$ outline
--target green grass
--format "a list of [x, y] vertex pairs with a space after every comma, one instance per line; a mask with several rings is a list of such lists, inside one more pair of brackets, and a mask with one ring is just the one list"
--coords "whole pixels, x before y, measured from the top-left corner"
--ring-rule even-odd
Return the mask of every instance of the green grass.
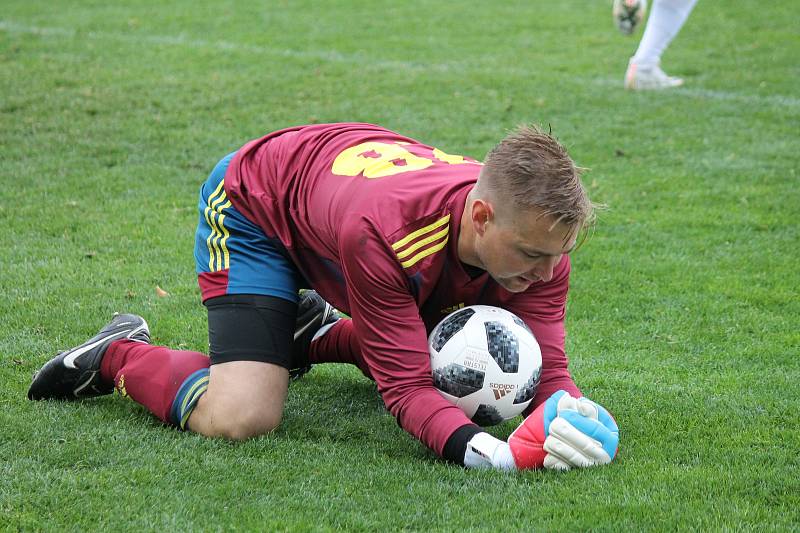
[[[794, 2], [700, 3], [663, 60], [666, 71], [687, 77], [687, 87], [667, 93], [633, 94], [621, 90], [622, 74], [638, 39], [620, 37], [611, 26], [608, 2], [241, 2], [48, 2], [5, 0], [0, 18], [0, 245], [4, 256], [0, 274], [0, 530], [486, 530], [791, 530], [800, 528], [800, 424], [797, 417], [800, 368], [799, 228], [800, 98], [797, 87], [800, 46]], [[133, 403], [116, 396], [78, 403], [31, 403], [24, 397], [32, 372], [55, 353], [92, 335], [114, 310], [129, 310], [146, 315], [158, 343], [200, 351], [206, 347], [205, 317], [193, 271], [192, 251], [197, 187], [220, 157], [252, 137], [292, 124], [342, 120], [374, 121], [452, 152], [480, 158], [511, 126], [531, 120], [551, 125], [579, 163], [592, 169], [585, 179], [595, 200], [608, 204], [594, 236], [574, 258], [567, 345], [574, 376], [584, 392], [612, 410], [621, 426], [621, 452], [611, 467], [566, 473], [534, 472], [513, 475], [468, 471], [445, 464], [402, 431], [384, 410], [372, 384], [351, 368], [322, 366], [291, 387], [284, 425], [272, 435], [236, 444], [168, 430]], [[515, 427], [510, 421], [492, 431], [503, 438]], [[157, 298], [156, 285], [171, 295]]]

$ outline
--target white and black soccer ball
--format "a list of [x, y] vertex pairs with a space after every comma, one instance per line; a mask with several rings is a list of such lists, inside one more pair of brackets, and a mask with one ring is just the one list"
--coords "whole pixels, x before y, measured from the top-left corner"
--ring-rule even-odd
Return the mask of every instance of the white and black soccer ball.
[[542, 363], [540, 347], [533, 334], [525, 323], [513, 313], [497, 307], [476, 305], [463, 308], [448, 315], [436, 326], [429, 336], [429, 346], [434, 385], [443, 396], [461, 408], [472, 421], [481, 426], [494, 425], [520, 414], [529, 404], [533, 398], [540, 380]]
[[612, 7], [612, 16], [617, 27], [624, 35], [631, 35], [644, 19], [647, 9], [647, 4], [646, 0], [614, 0]]

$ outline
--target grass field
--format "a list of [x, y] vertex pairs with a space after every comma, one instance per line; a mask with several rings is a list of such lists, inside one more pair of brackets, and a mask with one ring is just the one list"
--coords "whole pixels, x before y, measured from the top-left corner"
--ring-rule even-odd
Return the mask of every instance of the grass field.
[[[625, 66], [639, 39], [620, 36], [610, 22], [610, 2], [286, 2], [52, 2], [4, 0], [0, 18], [0, 242], [4, 255], [0, 278], [0, 530], [421, 530], [444, 531], [795, 530], [800, 529], [800, 360], [799, 181], [800, 49], [796, 2], [701, 2], [664, 58], [665, 71], [686, 77], [688, 86], [668, 93], [627, 93], [621, 87]], [[565, 473], [535, 472], [514, 475], [469, 471], [445, 464], [402, 431], [383, 407], [373, 385], [353, 369], [323, 365], [292, 386], [283, 427], [270, 436], [235, 444], [166, 429], [139, 406], [115, 396], [79, 403], [31, 403], [24, 398], [32, 373], [50, 356], [93, 335], [114, 311], [131, 310], [147, 317], [157, 343], [203, 351], [208, 340], [192, 259], [197, 188], [217, 159], [251, 138], [293, 124], [353, 120], [375, 122], [452, 152], [479, 158], [510, 128], [522, 122], [548, 123], [583, 167], [593, 199], [607, 204], [593, 238], [574, 257], [567, 346], [574, 377], [586, 394], [610, 408], [621, 426], [621, 452], [610, 467]], [[517, 422], [509, 422], [491, 431], [505, 438]]]

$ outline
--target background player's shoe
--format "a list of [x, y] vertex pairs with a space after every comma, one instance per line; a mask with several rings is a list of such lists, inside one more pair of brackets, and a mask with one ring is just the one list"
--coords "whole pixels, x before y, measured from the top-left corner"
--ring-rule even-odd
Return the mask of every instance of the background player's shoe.
[[612, 16], [615, 24], [621, 33], [628, 35], [632, 34], [644, 18], [646, 12], [647, 6], [646, 0], [614, 0], [612, 7]]
[[683, 79], [667, 75], [658, 64], [650, 66], [639, 65], [631, 63], [628, 68], [625, 77], [624, 85], [626, 89], [635, 90], [657, 90], [678, 87], [684, 84]]
[[297, 317], [292, 356], [292, 361], [296, 367], [289, 371], [291, 379], [297, 379], [310, 370], [311, 366], [308, 362], [308, 354], [311, 343], [317, 333], [325, 326], [332, 325], [341, 318], [337, 310], [322, 298], [316, 291], [306, 290], [301, 293], [298, 305]]
[[113, 383], [103, 383], [100, 376], [101, 361], [109, 345], [114, 341], [127, 338], [141, 342], [149, 343], [150, 337], [147, 324], [142, 317], [130, 314], [119, 314], [114, 317], [98, 334], [79, 346], [61, 353], [46, 363], [34, 376], [27, 396], [30, 400], [83, 398], [110, 394], [113, 390]]

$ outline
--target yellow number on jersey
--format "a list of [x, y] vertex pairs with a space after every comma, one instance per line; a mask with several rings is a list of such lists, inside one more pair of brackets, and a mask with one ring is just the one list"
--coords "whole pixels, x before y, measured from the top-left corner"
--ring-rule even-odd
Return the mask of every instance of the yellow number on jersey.
[[421, 170], [433, 165], [433, 161], [413, 154], [401, 146], [394, 144], [375, 142], [366, 142], [344, 150], [335, 159], [332, 168], [332, 173], [345, 176], [357, 176], [363, 172], [363, 176], [371, 179], [389, 176], [408, 171]]
[[465, 161], [465, 157], [458, 155], [451, 155], [444, 152], [434, 147], [433, 152], [433, 156], [439, 160], [446, 163], [451, 164], [457, 164], [470, 163], [470, 161]]

